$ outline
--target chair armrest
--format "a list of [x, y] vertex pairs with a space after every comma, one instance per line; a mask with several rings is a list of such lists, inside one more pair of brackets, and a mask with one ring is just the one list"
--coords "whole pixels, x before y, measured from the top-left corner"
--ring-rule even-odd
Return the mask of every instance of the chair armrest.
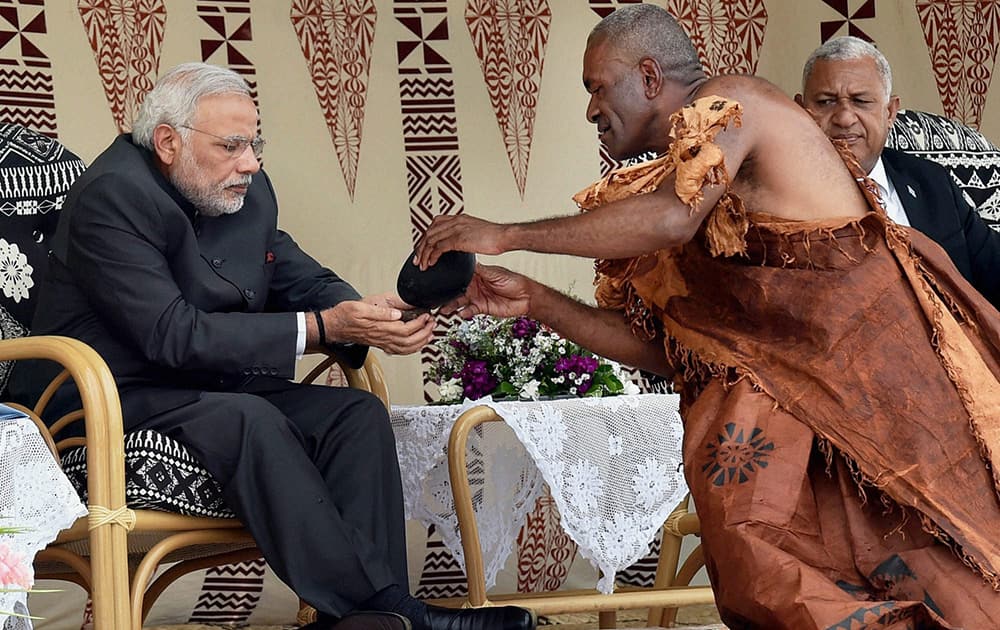
[[302, 379], [303, 383], [313, 383], [320, 375], [328, 370], [333, 364], [337, 364], [344, 373], [350, 387], [364, 390], [376, 395], [389, 410], [390, 404], [386, 380], [380, 364], [374, 353], [370, 349], [362, 368], [351, 368], [346, 359], [337, 355], [328, 356]]
[[[125, 507], [124, 470], [124, 441], [121, 408], [116, 384], [105, 361], [88, 345], [78, 340], [59, 336], [29, 337], [0, 341], [0, 360], [44, 359], [56, 362], [69, 372], [79, 390], [85, 415], [85, 424], [89, 445], [87, 455], [89, 506], [117, 510]], [[126, 620], [130, 617], [127, 596], [129, 589], [126, 536], [126, 529], [110, 522], [93, 529], [90, 536], [92, 555], [92, 587], [96, 590], [117, 595], [94, 602], [95, 620]]]

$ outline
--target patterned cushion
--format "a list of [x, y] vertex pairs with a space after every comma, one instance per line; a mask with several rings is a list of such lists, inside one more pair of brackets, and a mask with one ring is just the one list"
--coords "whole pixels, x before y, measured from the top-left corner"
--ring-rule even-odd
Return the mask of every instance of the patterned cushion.
[[[0, 123], [0, 290], [0, 339], [21, 337], [28, 333], [37, 291], [47, 267], [48, 241], [55, 229], [58, 215], [70, 186], [85, 168], [84, 162], [57, 141], [15, 124]], [[5, 388], [11, 364], [3, 361], [0, 365], [0, 393]]]
[[[134, 509], [150, 509], [203, 517], [234, 518], [234, 514], [224, 503], [220, 486], [181, 444], [159, 433], [147, 430], [125, 434], [126, 505]], [[83, 500], [87, 501], [86, 470], [86, 446], [65, 451], [62, 457], [63, 469]]]
[[905, 152], [937, 162], [946, 168], [967, 197], [969, 202], [994, 229], [1000, 229], [1000, 149], [978, 131], [961, 123], [939, 115], [913, 110], [901, 110], [888, 136], [887, 145]]

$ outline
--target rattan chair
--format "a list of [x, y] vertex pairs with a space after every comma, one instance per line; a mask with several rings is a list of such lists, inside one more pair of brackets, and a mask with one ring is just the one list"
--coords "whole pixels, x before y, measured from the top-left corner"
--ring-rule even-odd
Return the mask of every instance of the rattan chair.
[[[47, 359], [61, 364], [65, 370], [52, 382], [33, 409], [17, 406], [33, 418], [58, 459], [64, 450], [87, 444], [87, 480], [89, 517], [80, 519], [35, 558], [35, 576], [72, 581], [87, 590], [91, 596], [95, 627], [99, 630], [139, 630], [154, 601], [173, 581], [191, 571], [261, 557], [252, 538], [237, 519], [206, 518], [145, 509], [133, 510], [126, 507], [123, 427], [118, 394], [112, 377], [104, 361], [87, 345], [69, 338], [40, 336], [0, 341], [0, 360]], [[71, 377], [81, 392], [83, 409], [65, 416], [47, 430], [40, 417], [56, 388]], [[374, 353], [370, 353], [363, 367], [357, 370], [341, 365], [349, 385], [372, 392], [388, 406], [388, 395], [383, 373]], [[56, 441], [51, 437], [70, 423], [84, 421], [87, 437]], [[330, 357], [314, 369], [302, 382], [312, 382], [338, 360]], [[153, 580], [154, 573], [162, 563], [176, 563]]]
[[684, 535], [696, 535], [701, 531], [697, 514], [688, 512], [688, 499], [683, 500], [664, 523], [662, 543], [654, 586], [646, 588], [628, 587], [606, 595], [592, 589], [543, 593], [487, 595], [482, 554], [467, 466], [467, 443], [470, 432], [484, 423], [504, 421], [491, 407], [480, 405], [465, 411], [456, 421], [451, 431], [448, 446], [449, 474], [463, 548], [468, 589], [468, 599], [438, 600], [442, 605], [482, 607], [496, 603], [522, 606], [532, 609], [539, 615], [566, 613], [598, 612], [600, 628], [614, 628], [616, 611], [649, 608], [648, 623], [652, 626], [668, 626], [672, 624], [678, 607], [701, 604], [714, 604], [714, 596], [710, 586], [689, 586], [690, 581], [703, 563], [699, 545], [687, 556], [679, 572], [681, 545]]

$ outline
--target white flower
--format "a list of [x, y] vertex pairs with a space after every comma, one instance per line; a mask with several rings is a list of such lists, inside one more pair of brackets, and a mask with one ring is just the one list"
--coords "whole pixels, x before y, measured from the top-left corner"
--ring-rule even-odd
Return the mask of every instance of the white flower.
[[640, 388], [631, 380], [623, 380], [623, 395], [637, 395], [641, 393]]
[[538, 390], [540, 382], [534, 379], [533, 379], [523, 385], [519, 393], [519, 396], [524, 399], [538, 400], [539, 396]]
[[28, 289], [34, 286], [31, 276], [33, 269], [27, 262], [26, 256], [21, 253], [16, 243], [9, 243], [4, 239], [0, 237], [0, 286], [5, 297], [13, 299], [16, 304], [29, 297]]
[[623, 450], [623, 438], [618, 435], [610, 435], [608, 438], [608, 452], [610, 457], [621, 455]]
[[592, 463], [581, 459], [572, 465], [568, 472], [569, 478], [567, 482], [573, 506], [585, 515], [589, 514], [597, 510], [599, 498], [603, 496], [603, 483], [600, 476], [600, 470]]
[[620, 512], [614, 512], [612, 519], [604, 519], [604, 527], [599, 536], [600, 543], [609, 559], [616, 564], [622, 564], [626, 563], [643, 552], [643, 544], [637, 545], [633, 533], [640, 529], [641, 524], [637, 518]]
[[459, 400], [463, 394], [463, 388], [460, 381], [456, 378], [452, 378], [443, 382], [439, 386], [439, 395], [442, 400]]
[[667, 467], [662, 465], [652, 458], [647, 457], [643, 464], [637, 466], [637, 474], [632, 477], [632, 486], [638, 503], [648, 510], [654, 509], [660, 501], [664, 499], [668, 490], [666, 481], [670, 478], [671, 472]]
[[561, 454], [568, 439], [568, 431], [562, 413], [557, 407], [546, 405], [530, 413], [528, 429], [532, 444], [536, 445], [542, 455], [548, 458], [555, 458]]

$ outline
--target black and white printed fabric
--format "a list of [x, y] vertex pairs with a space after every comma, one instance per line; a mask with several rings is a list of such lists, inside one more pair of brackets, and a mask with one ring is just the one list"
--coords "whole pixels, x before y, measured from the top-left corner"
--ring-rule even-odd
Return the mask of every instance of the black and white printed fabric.
[[963, 190], [971, 204], [992, 228], [1000, 230], [1000, 149], [977, 130], [962, 123], [940, 115], [914, 110], [901, 110], [889, 132], [887, 146], [933, 161], [945, 167], [958, 186]]
[[[69, 187], [85, 169], [85, 163], [56, 140], [18, 125], [0, 122], [0, 339], [18, 338], [28, 334], [38, 288], [47, 267], [48, 241], [54, 230]], [[0, 362], [0, 394], [5, 389], [11, 366], [11, 362]]]
[[[125, 435], [126, 505], [134, 509], [150, 509], [177, 513], [192, 516], [220, 518], [233, 518], [234, 514], [224, 503], [220, 486], [180, 443], [153, 431], [138, 431]], [[62, 457], [63, 470], [84, 501], [87, 501], [86, 470], [86, 446], [66, 451]]]

